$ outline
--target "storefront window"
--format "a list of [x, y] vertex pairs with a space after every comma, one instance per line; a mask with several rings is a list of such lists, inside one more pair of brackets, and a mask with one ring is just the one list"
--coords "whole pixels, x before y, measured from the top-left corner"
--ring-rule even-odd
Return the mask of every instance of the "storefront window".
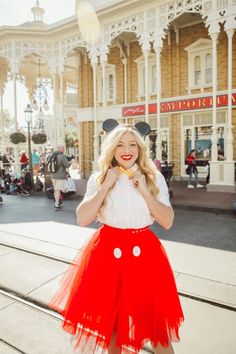
[[211, 138], [212, 130], [211, 126], [205, 126], [203, 127], [195, 127], [195, 143], [196, 155], [196, 159], [202, 160], [203, 159], [208, 160], [210, 159], [211, 145]]
[[185, 129], [184, 144], [185, 160], [192, 149], [192, 130], [190, 129]]
[[[212, 126], [198, 126], [200, 127], [189, 128], [185, 129], [184, 147], [185, 155], [185, 160], [192, 149], [196, 149], [196, 159], [199, 160], [207, 160], [207, 161], [211, 159], [211, 148], [212, 144], [211, 140], [212, 136]], [[217, 127], [217, 143], [220, 147], [221, 152], [224, 153], [224, 127]]]
[[[168, 161], [168, 131], [166, 130], [162, 130], [161, 133], [161, 142], [162, 158], [162, 162], [167, 161]], [[156, 130], [153, 130], [150, 135], [149, 137], [150, 143], [150, 155], [151, 159], [154, 159], [156, 155], [156, 150], [157, 134]]]
[[161, 132], [161, 141], [162, 157], [162, 161], [167, 161], [168, 159], [168, 132], [166, 130]]

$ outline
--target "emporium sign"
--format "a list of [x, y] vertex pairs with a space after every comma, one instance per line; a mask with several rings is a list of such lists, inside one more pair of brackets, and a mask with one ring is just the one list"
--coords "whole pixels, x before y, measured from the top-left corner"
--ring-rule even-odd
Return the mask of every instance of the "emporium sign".
[[[212, 96], [207, 96], [209, 97], [204, 97], [188, 99], [168, 101], [164, 102], [161, 102], [160, 106], [161, 108], [161, 113], [175, 112], [202, 109], [212, 108], [213, 101]], [[122, 117], [145, 115], [145, 105], [136, 105], [138, 106], [122, 107]], [[228, 95], [226, 94], [224, 95], [218, 95], [216, 99], [217, 101], [216, 103], [217, 107], [221, 107], [228, 106]], [[148, 105], [149, 114], [155, 114], [157, 111], [157, 103], [152, 103]], [[236, 105], [236, 92], [232, 96], [232, 105]]]

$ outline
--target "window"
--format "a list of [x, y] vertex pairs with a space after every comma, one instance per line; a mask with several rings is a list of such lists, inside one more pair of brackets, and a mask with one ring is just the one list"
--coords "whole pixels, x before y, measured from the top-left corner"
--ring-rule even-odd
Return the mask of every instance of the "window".
[[[157, 74], [156, 61], [156, 57], [155, 53], [149, 53], [148, 60], [148, 94], [151, 95], [156, 95], [157, 87]], [[138, 75], [138, 98], [146, 96], [145, 95], [145, 60], [143, 55], [134, 61], [137, 63]]]
[[186, 48], [185, 49], [188, 53], [188, 68], [189, 86], [189, 90], [199, 88], [203, 90], [204, 87], [210, 87], [212, 84], [212, 45], [211, 40], [205, 39], [200, 39], [195, 42]]
[[114, 93], [114, 79], [113, 74], [110, 74], [109, 77], [109, 99], [113, 99]]
[[211, 83], [212, 81], [212, 56], [211, 54], [207, 54], [205, 57], [205, 80], [206, 84]]
[[194, 81], [196, 86], [201, 84], [201, 63], [200, 56], [196, 56], [194, 59], [194, 76], [195, 80]]
[[157, 72], [156, 65], [152, 65], [152, 76], [151, 74], [152, 82], [152, 93], [156, 92], [154, 93], [156, 93], [157, 87]]
[[[105, 81], [106, 97], [106, 101], [109, 102], [115, 102], [116, 96], [116, 70], [115, 65], [107, 63], [105, 69], [105, 77], [106, 83]], [[103, 83], [102, 66], [98, 66], [97, 77], [97, 98], [99, 103], [103, 103]]]
[[[206, 166], [208, 161], [211, 160], [212, 136], [212, 112], [206, 112], [183, 114], [182, 116], [181, 145], [182, 174], [185, 175], [186, 161], [188, 155], [192, 149], [196, 149], [196, 158], [198, 161], [198, 167], [200, 175], [204, 176], [206, 172], [205, 166]], [[224, 153], [225, 145], [227, 117], [227, 111], [221, 110], [217, 112], [216, 122], [217, 132], [217, 143], [219, 146], [222, 153]]]

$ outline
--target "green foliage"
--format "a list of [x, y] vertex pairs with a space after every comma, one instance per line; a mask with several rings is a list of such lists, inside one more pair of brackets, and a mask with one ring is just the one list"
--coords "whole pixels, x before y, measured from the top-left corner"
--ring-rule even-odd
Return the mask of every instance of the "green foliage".
[[26, 137], [23, 133], [19, 132], [14, 132], [16, 133], [12, 133], [10, 136], [10, 141], [14, 144], [25, 143], [26, 141]]
[[78, 139], [73, 135], [68, 135], [68, 133], [65, 137], [65, 143], [67, 148], [78, 146]]
[[47, 139], [47, 137], [45, 133], [36, 133], [32, 135], [32, 141], [36, 144], [42, 144], [46, 143]]

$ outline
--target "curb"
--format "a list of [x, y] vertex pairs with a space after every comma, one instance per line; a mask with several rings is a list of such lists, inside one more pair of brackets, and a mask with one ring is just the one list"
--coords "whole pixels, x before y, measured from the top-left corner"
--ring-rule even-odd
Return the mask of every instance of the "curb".
[[187, 205], [183, 205], [172, 203], [171, 203], [174, 209], [179, 210], [188, 210], [206, 212], [213, 213], [217, 215], [221, 215], [219, 214], [226, 215], [232, 215], [236, 216], [236, 212], [232, 209], [221, 208], [209, 207], [203, 206]]
[[[201, 205], [198, 206], [189, 204], [179, 204], [172, 201], [171, 200], [171, 204], [175, 210], [183, 210], [187, 211], [191, 210], [192, 211], [196, 211], [212, 213], [213, 213], [217, 215], [223, 214], [221, 215], [227, 215], [236, 216], [236, 212], [233, 208], [232, 206], [232, 209], [227, 208], [223, 208], [209, 207]], [[76, 200], [80, 201], [83, 197], [83, 196], [76, 194], [69, 196], [67, 201], [72, 200]], [[38, 197], [42, 197], [46, 198], [47, 197], [45, 193], [46, 192], [33, 192], [29, 195]]]

